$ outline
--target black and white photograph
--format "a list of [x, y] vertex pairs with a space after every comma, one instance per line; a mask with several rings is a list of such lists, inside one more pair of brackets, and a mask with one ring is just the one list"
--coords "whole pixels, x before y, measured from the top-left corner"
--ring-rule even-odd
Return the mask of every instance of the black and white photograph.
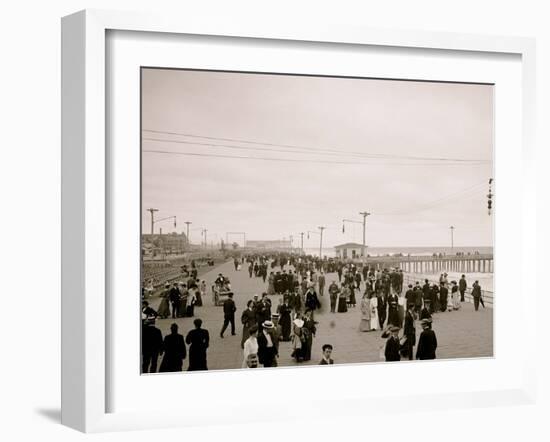
[[493, 156], [493, 84], [478, 84], [261, 73], [141, 68], [141, 216], [142, 234], [141, 313], [142, 373], [240, 369], [488, 357], [493, 357], [493, 233], [494, 209]]

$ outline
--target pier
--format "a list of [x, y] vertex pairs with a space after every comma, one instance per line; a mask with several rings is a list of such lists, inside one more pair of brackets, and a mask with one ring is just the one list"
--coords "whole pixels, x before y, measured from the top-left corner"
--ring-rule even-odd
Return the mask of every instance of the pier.
[[[384, 256], [368, 257], [365, 262], [379, 269], [393, 267], [399, 268], [408, 273], [435, 273], [449, 271], [465, 273], [493, 273], [494, 269], [493, 254], [473, 254], [469, 255], [445, 255], [423, 256]], [[360, 259], [354, 260], [360, 262]]]

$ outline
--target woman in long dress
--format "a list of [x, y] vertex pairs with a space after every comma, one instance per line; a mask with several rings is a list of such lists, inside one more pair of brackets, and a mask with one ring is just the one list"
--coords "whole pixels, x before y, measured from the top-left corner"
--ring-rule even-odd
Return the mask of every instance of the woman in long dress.
[[308, 311], [305, 316], [304, 325], [302, 331], [304, 335], [304, 339], [302, 341], [302, 356], [304, 361], [308, 361], [311, 360], [311, 354], [313, 339], [316, 333], [316, 328], [311, 311]]
[[170, 311], [169, 291], [165, 291], [160, 295], [161, 297], [161, 301], [159, 305], [157, 313], [158, 313], [159, 317], [163, 319], [166, 318], [170, 317], [171, 312]]
[[371, 305], [370, 300], [367, 293], [365, 293], [361, 301], [360, 307], [362, 316], [360, 321], [359, 330], [362, 332], [367, 332], [371, 330]]
[[258, 342], [257, 344], [258, 327], [254, 324], [249, 330], [250, 335], [244, 343], [243, 356], [242, 368], [246, 368], [248, 367], [247, 363], [249, 355], [258, 353]]
[[292, 346], [293, 350], [292, 357], [294, 357], [297, 362], [303, 362], [303, 344], [304, 336], [303, 331], [304, 321], [297, 314], [297, 318], [293, 322], [293, 327]]
[[371, 330], [378, 330], [379, 328], [378, 308], [378, 301], [376, 295], [375, 297], [373, 293], [369, 294], [369, 298], [370, 312], [371, 310], [370, 316], [371, 314], [370, 324]]
[[459, 288], [456, 281], [452, 281], [451, 296], [454, 311], [455, 310], [459, 310], [460, 308], [460, 301]]
[[347, 303], [348, 297], [350, 293], [349, 289], [346, 284], [344, 287], [342, 291], [340, 291], [338, 301], [338, 307], [337, 312], [340, 313], [344, 313], [348, 311], [347, 308]]
[[201, 291], [199, 287], [198, 287], [194, 290], [195, 292], [196, 299], [195, 306], [200, 307], [203, 305], [201, 293]]
[[187, 317], [193, 317], [194, 315], [194, 308], [196, 301], [196, 297], [193, 290], [191, 290], [188, 297], [187, 301], [186, 314]]

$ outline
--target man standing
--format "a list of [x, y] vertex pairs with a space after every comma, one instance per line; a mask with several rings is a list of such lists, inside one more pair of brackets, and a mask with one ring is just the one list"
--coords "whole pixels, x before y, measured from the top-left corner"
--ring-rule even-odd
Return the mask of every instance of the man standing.
[[155, 327], [155, 319], [151, 317], [143, 320], [142, 333], [142, 373], [156, 373], [157, 369], [157, 364], [159, 355], [162, 355], [162, 348], [163, 344], [161, 331]]
[[[174, 287], [171, 288], [169, 292], [169, 298], [172, 308], [172, 318], [174, 319], [179, 316], [179, 310], [181, 298], [181, 296], [180, 292], [177, 287], [177, 284], [174, 284]], [[168, 288], [169, 286], [167, 283], [166, 287]]]
[[315, 310], [321, 307], [321, 305], [318, 299], [317, 294], [312, 284], [311, 283], [306, 293], [305, 301], [305, 305], [306, 311], [309, 310], [311, 311], [312, 318]]
[[318, 278], [319, 292], [320, 296], [324, 296], [324, 289], [326, 282], [325, 274], [322, 270]]
[[407, 304], [407, 311], [405, 316], [404, 327], [404, 335], [406, 338], [406, 342], [405, 344], [409, 360], [413, 360], [413, 348], [415, 344], [416, 340], [415, 336], [414, 313], [414, 304]]
[[236, 308], [235, 304], [233, 300], [233, 293], [229, 293], [227, 298], [224, 302], [223, 306], [224, 314], [224, 321], [223, 326], [220, 333], [220, 337], [223, 338], [223, 335], [228, 325], [231, 324], [231, 335], [235, 335], [235, 314]]
[[319, 365], [333, 365], [334, 361], [331, 357], [331, 356], [333, 349], [332, 345], [328, 344], [324, 344], [322, 347], [322, 352], [323, 356], [321, 361], [320, 361]]
[[252, 326], [255, 326], [256, 320], [256, 315], [254, 309], [254, 301], [250, 300], [247, 303], [247, 308], [243, 312], [241, 316], [241, 322], [243, 325], [243, 330], [241, 344], [241, 348], [244, 348], [244, 344], [250, 335], [250, 330]]
[[430, 360], [436, 358], [437, 339], [435, 333], [431, 328], [432, 320], [430, 319], [425, 319], [420, 322], [423, 330], [419, 338], [419, 342], [417, 348], [416, 359], [421, 360]]
[[478, 281], [476, 280], [472, 286], [472, 295], [474, 302], [475, 311], [478, 311], [480, 302], [482, 302], [481, 303], [484, 309], [485, 307], [483, 301], [481, 292], [481, 288]]
[[443, 312], [447, 310], [448, 296], [448, 289], [446, 286], [445, 280], [440, 283], [439, 295], [440, 305], [440, 312], [441, 310]]
[[386, 300], [381, 291], [378, 291], [376, 295], [377, 301], [377, 310], [379, 322], [380, 329], [383, 329], [387, 314], [387, 304]]
[[164, 355], [159, 372], [173, 372], [182, 371], [183, 365], [183, 361], [186, 357], [186, 348], [183, 336], [177, 333], [178, 331], [178, 326], [174, 322], [171, 326], [171, 333], [164, 338], [163, 351], [164, 349]]
[[338, 292], [340, 291], [338, 288], [338, 283], [337, 285], [335, 280], [330, 283], [330, 285], [328, 288], [328, 292], [330, 296], [330, 312], [332, 313], [336, 313], [336, 303], [338, 300]]
[[406, 306], [408, 310], [409, 305], [415, 306], [415, 293], [413, 289], [413, 285], [411, 284], [408, 285], [408, 290], [407, 290], [405, 295], [406, 301]]
[[414, 288], [415, 296], [415, 311], [418, 315], [421, 312], [423, 304], [423, 292], [418, 281], [417, 281]]
[[262, 325], [262, 332], [258, 336], [257, 340], [258, 344], [258, 358], [260, 363], [265, 367], [276, 367], [277, 363], [276, 359], [278, 355], [277, 345], [274, 338], [272, 332], [274, 329], [274, 324], [270, 321], [265, 321]]
[[460, 303], [461, 302], [465, 302], [465, 292], [467, 288], [467, 283], [464, 273], [459, 281]]

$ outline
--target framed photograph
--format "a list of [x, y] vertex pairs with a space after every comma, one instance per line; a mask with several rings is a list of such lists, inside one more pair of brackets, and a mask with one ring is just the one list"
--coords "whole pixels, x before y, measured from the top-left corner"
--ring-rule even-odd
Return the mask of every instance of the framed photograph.
[[[519, 38], [308, 26], [297, 28], [266, 23], [211, 24], [197, 20], [103, 11], [85, 11], [63, 18], [62, 311], [62, 423], [85, 432], [132, 429], [331, 416], [335, 409], [350, 415], [410, 409], [481, 406], [532, 402], [535, 390], [534, 343], [535, 325], [527, 307], [535, 301], [535, 279], [522, 277], [535, 247], [533, 118], [535, 89], [533, 40]], [[290, 406], [295, 392], [302, 392], [307, 409]], [[255, 401], [270, 403], [269, 418], [262, 407], [251, 406]], [[522, 323], [522, 334], [509, 325]]]

